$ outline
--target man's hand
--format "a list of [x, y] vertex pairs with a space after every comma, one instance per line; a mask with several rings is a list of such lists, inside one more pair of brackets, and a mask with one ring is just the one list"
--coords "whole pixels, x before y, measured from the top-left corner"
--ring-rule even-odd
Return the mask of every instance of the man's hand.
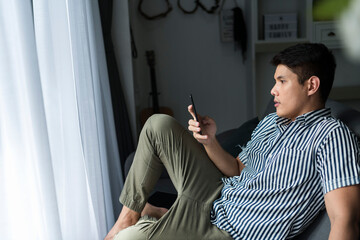
[[[194, 137], [199, 143], [203, 144], [206, 151], [209, 157], [220, 171], [225, 175], [229, 177], [239, 175], [242, 170], [245, 166], [238, 158], [233, 157], [223, 149], [217, 140], [215, 135], [217, 130], [216, 123], [212, 118], [208, 117], [203, 117], [198, 114], [198, 118], [199, 122], [196, 121], [194, 110], [192, 105], [188, 105], [188, 112], [192, 115], [193, 119], [190, 119], [188, 123], [189, 124], [188, 129], [192, 132]], [[202, 134], [199, 134], [201, 130]]]
[[113, 240], [113, 239], [118, 232], [128, 227], [135, 225], [139, 219], [141, 215], [141, 214], [134, 211], [125, 206], [124, 205], [117, 220], [112, 228], [104, 239], [105, 240]]
[[353, 186], [345, 187], [341, 188], [328, 192], [325, 196], [325, 201], [326, 209], [330, 219], [331, 223], [331, 230], [329, 238], [330, 240], [334, 240], [359, 239], [360, 235], [360, 231], [359, 227], [360, 223], [360, 185], [355, 185]]
[[[197, 115], [199, 122], [196, 121], [194, 110], [192, 105], [189, 105], [188, 108], [189, 113], [191, 114], [193, 118], [188, 121], [188, 129], [192, 132], [195, 139], [204, 145], [207, 145], [214, 141], [217, 129], [215, 121], [211, 118], [206, 116], [204, 117], [198, 114]], [[203, 134], [200, 134], [200, 130], [201, 132]]]

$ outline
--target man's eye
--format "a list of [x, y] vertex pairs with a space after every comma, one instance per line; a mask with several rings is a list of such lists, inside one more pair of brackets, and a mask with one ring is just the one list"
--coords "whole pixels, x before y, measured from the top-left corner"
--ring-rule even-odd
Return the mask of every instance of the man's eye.
[[280, 80], [281, 83], [285, 83], [285, 80]]

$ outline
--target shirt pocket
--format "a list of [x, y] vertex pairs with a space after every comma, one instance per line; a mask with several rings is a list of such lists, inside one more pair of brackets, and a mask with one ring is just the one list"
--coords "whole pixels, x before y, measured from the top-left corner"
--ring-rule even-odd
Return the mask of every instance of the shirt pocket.
[[265, 181], [269, 188], [287, 188], [294, 188], [298, 186], [303, 184], [308, 181], [313, 177], [316, 172], [315, 162], [313, 158], [310, 150], [303, 150], [288, 148], [282, 148], [278, 153], [273, 155], [268, 161], [266, 165], [265, 169], [263, 173], [263, 180]]

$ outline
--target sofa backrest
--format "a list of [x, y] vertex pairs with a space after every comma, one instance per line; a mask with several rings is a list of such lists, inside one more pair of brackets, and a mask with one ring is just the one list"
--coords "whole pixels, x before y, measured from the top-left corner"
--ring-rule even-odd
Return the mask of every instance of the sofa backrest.
[[340, 102], [329, 99], [326, 103], [326, 107], [332, 108], [331, 109], [332, 115], [336, 118], [341, 120], [343, 122], [360, 138], [360, 112], [341, 103]]

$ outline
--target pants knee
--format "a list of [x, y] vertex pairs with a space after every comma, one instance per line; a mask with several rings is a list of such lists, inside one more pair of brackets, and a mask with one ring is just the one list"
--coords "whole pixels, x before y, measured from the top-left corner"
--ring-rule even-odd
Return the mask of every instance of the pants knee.
[[149, 118], [144, 126], [144, 128], [149, 129], [149, 127], [152, 131], [156, 132], [160, 132], [175, 128], [176, 127], [180, 124], [172, 117], [168, 115], [164, 114], [154, 114]]
[[172, 117], [168, 115], [162, 114], [154, 114], [146, 122], [142, 131], [148, 136], [152, 136], [158, 139], [163, 140], [168, 139], [171, 135], [171, 139], [176, 138], [180, 138], [185, 130], [185, 129], [177, 120]]

